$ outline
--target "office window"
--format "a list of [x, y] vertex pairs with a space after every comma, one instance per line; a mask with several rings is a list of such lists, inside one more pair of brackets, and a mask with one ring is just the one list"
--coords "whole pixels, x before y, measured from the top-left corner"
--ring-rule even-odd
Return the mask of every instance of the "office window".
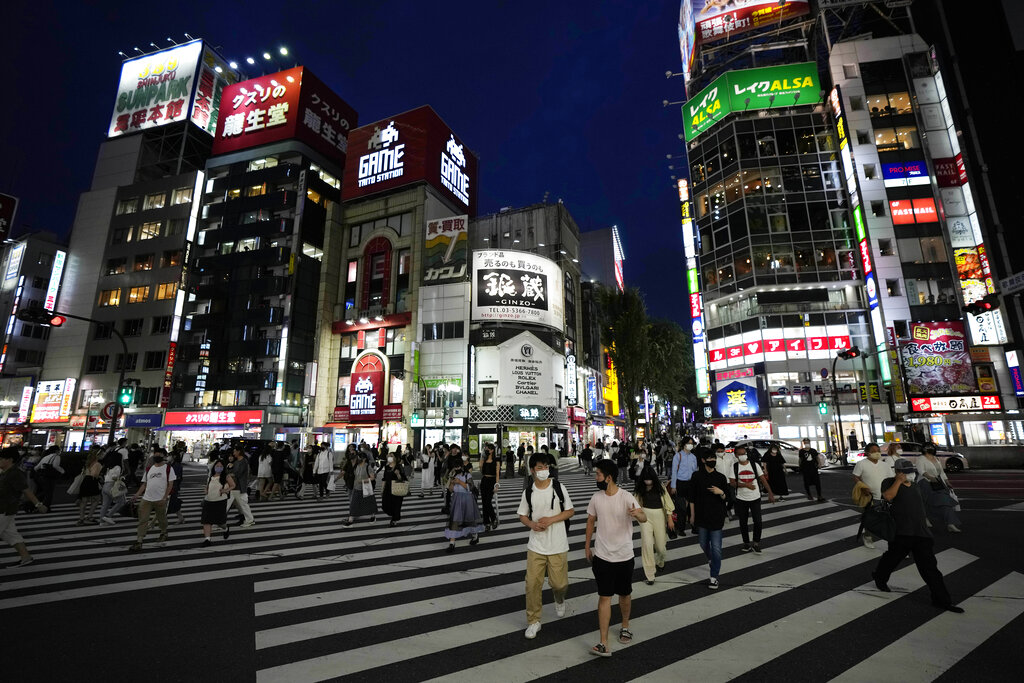
[[130, 304], [144, 302], [148, 300], [150, 287], [148, 286], [130, 287], [128, 302]]
[[183, 188], [178, 188], [172, 192], [171, 200], [171, 204], [174, 205], [184, 204], [190, 202], [192, 189], [187, 187]]
[[864, 175], [865, 179], [875, 179], [877, 176], [877, 168], [875, 164], [864, 164], [863, 167]]
[[160, 267], [173, 267], [180, 266], [182, 262], [182, 251], [179, 250], [164, 251], [160, 261]]
[[137, 239], [140, 241], [160, 237], [162, 224], [159, 222], [147, 222], [149, 223], [144, 223], [139, 227]]
[[886, 217], [885, 202], [880, 200], [871, 200], [870, 205], [872, 217]]
[[350, 228], [350, 232], [349, 247], [356, 247], [359, 245], [360, 241], [361, 226], [357, 225], [351, 225]]
[[88, 360], [86, 373], [103, 373], [107, 371], [109, 357], [106, 355], [91, 355]]
[[147, 351], [144, 358], [144, 370], [157, 370], [165, 368], [165, 352], [161, 350], [162, 351]]
[[24, 323], [22, 323], [20, 335], [24, 337], [44, 340], [49, 338], [50, 327], [45, 325], [35, 325]]
[[852, 79], [857, 78], [858, 73], [857, 64], [844, 64], [843, 67], [844, 75], [846, 79]]
[[157, 316], [153, 318], [151, 329], [151, 334], [164, 334], [169, 332], [171, 325], [171, 316]]
[[258, 159], [250, 161], [248, 165], [247, 171], [252, 171], [275, 167], [278, 165], [278, 161], [276, 157], [265, 157], [267, 158]]
[[101, 291], [98, 305], [102, 307], [110, 307], [119, 306], [120, 302], [120, 289], [113, 289]]
[[130, 336], [141, 336], [143, 329], [144, 319], [127, 319], [123, 321], [123, 336], [127, 337]]
[[156, 300], [165, 300], [174, 298], [177, 287], [177, 282], [170, 282], [168, 283], [162, 283], [157, 286]]
[[161, 387], [140, 387], [136, 393], [135, 398], [135, 404], [143, 406], [154, 406], [159, 404], [161, 391]]
[[143, 210], [160, 209], [165, 206], [166, 194], [161, 192], [148, 195], [145, 198], [143, 206]]
[[36, 289], [42, 289], [46, 284], [46, 279], [41, 276], [37, 276], [32, 279], [31, 286]]
[[262, 184], [254, 185], [246, 188], [246, 196], [251, 197], [260, 196], [266, 194], [266, 183]]
[[482, 406], [495, 406], [495, 387], [482, 387]]
[[142, 254], [136, 256], [134, 260], [133, 271], [135, 272], [152, 270], [154, 261], [154, 254]]
[[464, 321], [457, 321], [455, 322], [433, 323], [422, 325], [423, 333], [422, 337], [424, 341], [460, 338], [464, 337]]
[[108, 323], [106, 324], [96, 324], [94, 327], [94, 332], [93, 339], [98, 340], [110, 339], [112, 336], [112, 324]]
[[900, 285], [899, 280], [893, 279], [886, 279], [885, 284], [888, 297], [895, 297], [900, 295]]
[[106, 275], [122, 274], [126, 272], [126, 266], [127, 258], [113, 258], [107, 260], [106, 266], [104, 271]]
[[127, 372], [136, 370], [137, 368], [138, 353], [129, 353], [126, 358], [123, 353], [116, 354], [116, 360], [115, 369], [119, 371], [123, 370]]
[[850, 106], [851, 110], [858, 111], [862, 111], [865, 107], [864, 102], [864, 98], [861, 96], [850, 96]]
[[893, 247], [893, 243], [891, 239], [878, 239], [878, 247], [880, 256], [891, 256], [895, 255]]
[[871, 139], [868, 131], [860, 130], [856, 130], [856, 136], [857, 144], [865, 145], [870, 143]]
[[241, 188], [235, 188], [227, 191], [226, 194], [226, 199], [228, 201], [237, 199], [241, 197]]
[[116, 215], [132, 214], [137, 211], [138, 203], [138, 197], [132, 197], [134, 198], [125, 199], [118, 201], [116, 208]]
[[166, 234], [170, 236], [184, 233], [186, 224], [186, 220], [182, 218], [177, 219], [170, 219], [167, 224], [167, 230]]
[[128, 243], [132, 240], [133, 227], [128, 227], [126, 228], [120, 228], [116, 229], [111, 232], [111, 244], [116, 245]]

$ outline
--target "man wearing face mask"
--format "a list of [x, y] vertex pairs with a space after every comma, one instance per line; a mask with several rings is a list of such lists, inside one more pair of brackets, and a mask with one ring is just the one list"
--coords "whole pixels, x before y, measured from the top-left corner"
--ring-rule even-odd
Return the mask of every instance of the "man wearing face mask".
[[[865, 449], [867, 457], [856, 464], [853, 470], [853, 475], [856, 482], [864, 484], [871, 492], [873, 501], [879, 501], [882, 497], [882, 485], [884, 480], [895, 476], [891, 459], [881, 457], [880, 447], [876, 444], [870, 442]], [[875, 548], [872, 536], [864, 530], [863, 515], [856, 538], [863, 541], [864, 546], [871, 549]], [[870, 509], [872, 505], [868, 505], [865, 510]]]
[[[721, 444], [714, 447], [716, 462], [716, 471], [723, 475], [727, 482], [732, 476], [733, 465], [737, 462], [734, 454], [726, 453], [725, 446]], [[728, 497], [726, 503], [726, 509], [727, 517], [730, 521], [734, 519], [734, 505], [732, 497]]]
[[[716, 469], [718, 459], [715, 454], [707, 453], [703, 459], [703, 466], [695, 472], [691, 480], [691, 490], [690, 513], [694, 528], [698, 536], [700, 547], [709, 561], [710, 575], [708, 586], [712, 591], [719, 587], [718, 577], [720, 572], [722, 553], [722, 530], [725, 522], [728, 481], [724, 475]], [[720, 444], [717, 452], [724, 452], [724, 447]]]
[[158, 546], [164, 547], [168, 539], [167, 532], [167, 510], [168, 500], [176, 478], [174, 471], [166, 461], [166, 451], [158, 446], [153, 453], [153, 463], [144, 473], [140, 487], [133, 498], [142, 499], [138, 509], [137, 541], [128, 549], [134, 553], [142, 550], [144, 537], [148, 531], [150, 513], [154, 512], [160, 531]]
[[688, 437], [684, 441], [683, 445], [679, 452], [675, 454], [672, 460], [669, 493], [674, 499], [675, 508], [677, 512], [678, 522], [676, 529], [680, 535], [685, 535], [686, 523], [690, 508], [688, 502], [691, 498], [691, 478], [698, 468], [697, 459], [693, 453], [694, 443], [692, 438]]
[[529, 463], [532, 479], [530, 487], [523, 492], [517, 513], [522, 524], [530, 529], [527, 553], [525, 588], [527, 619], [528, 624], [525, 634], [526, 639], [534, 639], [541, 627], [543, 585], [545, 574], [552, 590], [556, 615], [561, 618], [566, 612], [565, 598], [568, 587], [568, 565], [567, 556], [569, 548], [565, 521], [572, 517], [574, 512], [568, 491], [559, 481], [550, 477], [551, 457], [545, 454], [534, 454]]
[[941, 609], [956, 613], [963, 613], [964, 609], [953, 604], [951, 597], [945, 585], [934, 554], [934, 542], [931, 533], [927, 527], [924, 502], [917, 487], [913, 486], [916, 476], [916, 466], [908, 460], [900, 459], [895, 462], [895, 476], [886, 478], [881, 484], [882, 496], [892, 504], [891, 512], [895, 525], [895, 536], [880, 559], [872, 577], [879, 590], [889, 592], [888, 581], [892, 573], [908, 555], [912, 555], [919, 572], [929, 588], [933, 605]]
[[[744, 446], [738, 445], [735, 450], [737, 461], [734, 465], [730, 483], [736, 490], [735, 501], [743, 543], [743, 553], [752, 550], [756, 553], [761, 554], [760, 542], [762, 531], [761, 500], [761, 491], [759, 484], [767, 491], [770, 503], [774, 503], [775, 499], [763, 470], [758, 464], [751, 462]], [[748, 532], [748, 516], [753, 517], [753, 543], [751, 544]]]

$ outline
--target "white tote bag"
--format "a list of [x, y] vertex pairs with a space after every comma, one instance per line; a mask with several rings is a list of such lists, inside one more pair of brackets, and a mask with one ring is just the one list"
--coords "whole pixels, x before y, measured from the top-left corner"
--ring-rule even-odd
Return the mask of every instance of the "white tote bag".
[[372, 497], [374, 493], [374, 486], [372, 480], [367, 480], [362, 483], [362, 493], [363, 497]]

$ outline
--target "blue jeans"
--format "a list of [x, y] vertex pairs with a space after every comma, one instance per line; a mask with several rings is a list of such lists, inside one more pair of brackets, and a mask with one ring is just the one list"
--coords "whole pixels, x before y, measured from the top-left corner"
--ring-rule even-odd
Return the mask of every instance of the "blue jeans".
[[697, 528], [699, 544], [709, 561], [710, 567], [710, 575], [713, 579], [718, 577], [721, 565], [722, 553], [722, 544], [723, 532], [721, 529], [715, 530], [711, 530], [701, 527]]

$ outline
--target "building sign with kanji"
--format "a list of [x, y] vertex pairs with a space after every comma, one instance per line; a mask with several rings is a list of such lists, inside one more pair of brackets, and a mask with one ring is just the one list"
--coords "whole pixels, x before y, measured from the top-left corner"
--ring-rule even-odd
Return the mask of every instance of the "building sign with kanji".
[[259, 410], [237, 410], [229, 409], [217, 411], [170, 411], [165, 414], [164, 425], [224, 426], [261, 424], [263, 420], [263, 412]]
[[220, 117], [213, 147], [213, 154], [218, 155], [288, 139], [299, 139], [339, 167], [343, 167], [348, 149], [348, 134], [357, 122], [357, 114], [347, 103], [331, 91], [304, 66], [290, 69], [241, 82], [225, 89], [220, 102]]
[[767, 397], [762, 387], [762, 378], [756, 375], [752, 375], [721, 382], [716, 379], [714, 397], [712, 404], [713, 416], [717, 418], [742, 418], [768, 414]]
[[473, 280], [472, 321], [512, 321], [545, 325], [559, 330], [563, 330], [563, 285], [561, 268], [553, 261], [528, 252], [500, 250], [488, 250], [473, 252]]
[[423, 284], [428, 285], [442, 284], [455, 281], [464, 281], [467, 274], [468, 256], [468, 215], [461, 215], [427, 221], [423, 262], [424, 266]]

